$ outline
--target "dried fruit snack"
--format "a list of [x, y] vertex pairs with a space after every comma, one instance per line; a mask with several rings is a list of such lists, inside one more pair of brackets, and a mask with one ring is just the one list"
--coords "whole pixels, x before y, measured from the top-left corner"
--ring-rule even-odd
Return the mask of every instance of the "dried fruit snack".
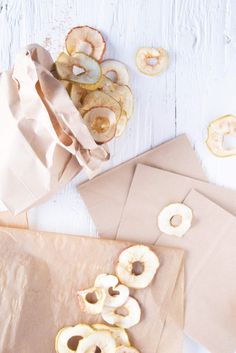
[[166, 50], [162, 48], [153, 48], [145, 47], [139, 49], [136, 55], [136, 64], [140, 72], [150, 76], [158, 75], [159, 74], [166, 70], [169, 65], [169, 56]]

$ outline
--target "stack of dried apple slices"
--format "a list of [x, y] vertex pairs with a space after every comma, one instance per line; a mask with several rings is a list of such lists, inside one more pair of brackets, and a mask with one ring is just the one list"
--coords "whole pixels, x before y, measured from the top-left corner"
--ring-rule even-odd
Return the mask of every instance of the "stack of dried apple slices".
[[106, 143], [116, 137], [120, 136], [124, 131], [133, 112], [133, 96], [129, 86], [130, 80], [128, 70], [124, 64], [115, 60], [108, 60], [102, 61], [106, 46], [105, 41], [101, 33], [97, 30], [88, 26], [79, 26], [70, 30], [66, 37], [65, 42], [66, 52], [60, 53], [55, 63], [55, 72], [56, 76], [66, 88], [74, 104], [81, 114], [95, 141], [99, 144]]
[[[93, 288], [78, 291], [78, 298], [81, 311], [96, 315], [101, 314], [103, 320], [111, 326], [103, 324], [95, 324], [91, 326], [83, 324], [79, 324], [73, 327], [67, 327], [60, 330], [56, 336], [55, 347], [57, 353], [92, 353], [98, 351], [102, 353], [139, 353], [139, 351], [131, 345], [126, 329], [127, 329], [139, 323], [141, 318], [141, 309], [137, 300], [130, 296], [130, 288], [139, 289], [148, 287], [152, 281], [160, 265], [159, 260], [155, 253], [149, 247], [142, 245], [134, 245], [124, 250], [120, 255], [115, 270], [117, 275], [105, 274], [100, 274], [96, 277]], [[73, 347], [71, 345], [71, 340], [76, 337], [77, 339]]]

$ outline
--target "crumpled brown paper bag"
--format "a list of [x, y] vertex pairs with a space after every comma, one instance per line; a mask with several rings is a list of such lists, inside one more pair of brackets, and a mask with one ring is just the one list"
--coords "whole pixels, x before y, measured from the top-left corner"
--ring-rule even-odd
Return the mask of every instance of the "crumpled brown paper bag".
[[[133, 243], [84, 237], [69, 236], [9, 228], [0, 228], [0, 286], [1, 290], [0, 313], [0, 353], [11, 353], [17, 351], [17, 353], [50, 353], [54, 352], [54, 340], [57, 332], [62, 326], [73, 325], [79, 322], [91, 323], [102, 322], [101, 317], [88, 315], [80, 312], [76, 296], [76, 290], [91, 287], [96, 276], [101, 273], [114, 273], [115, 264], [120, 252]], [[145, 289], [130, 292], [140, 303], [142, 310], [142, 319], [139, 324], [128, 330], [131, 341], [142, 353], [169, 353], [171, 348], [176, 346], [176, 342], [182, 334], [183, 314], [183, 250], [166, 247], [153, 247], [160, 260], [161, 265], [151, 285]], [[172, 353], [182, 353], [181, 340], [176, 350], [171, 349]]]
[[108, 153], [105, 148], [97, 145], [83, 122], [80, 114], [73, 104], [67, 92], [63, 86], [51, 73], [53, 66], [53, 61], [49, 53], [44, 48], [36, 44], [23, 48], [17, 56], [14, 67], [11, 71], [3, 72], [0, 79], [0, 149], [1, 153], [0, 164], [0, 198], [9, 210], [16, 214], [25, 210], [54, 192], [61, 186], [68, 182], [84, 167], [91, 176], [98, 169], [102, 161], [108, 159]]

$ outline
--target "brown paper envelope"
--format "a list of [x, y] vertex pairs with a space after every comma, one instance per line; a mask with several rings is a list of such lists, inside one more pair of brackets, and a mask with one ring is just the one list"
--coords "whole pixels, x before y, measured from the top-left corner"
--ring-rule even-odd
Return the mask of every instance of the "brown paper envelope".
[[6, 211], [2, 211], [4, 212], [0, 212], [0, 226], [7, 227], [20, 228], [27, 229], [28, 227], [28, 223], [27, 214], [26, 212], [16, 216], [13, 216], [10, 212]]
[[122, 217], [118, 231], [117, 239], [123, 239], [133, 241], [147, 242], [153, 245], [160, 235], [160, 231], [157, 224], [157, 218], [162, 208], [171, 203], [176, 202], [182, 202], [186, 196], [193, 188], [200, 192], [207, 197], [235, 215], [236, 215], [236, 191], [212, 184], [159, 169], [139, 164], [136, 169]]
[[[15, 351], [19, 353], [32, 352], [32, 346], [35, 353], [50, 353], [54, 351], [54, 339], [57, 332], [61, 327], [82, 322], [92, 323], [102, 321], [100, 316], [93, 316], [80, 312], [75, 292], [79, 289], [91, 287], [96, 276], [100, 273], [114, 273], [116, 260], [121, 251], [132, 243], [70, 236], [58, 234], [36, 233], [29, 230], [22, 230], [10, 228], [0, 228], [0, 257], [8, 251], [9, 255], [4, 257], [1, 263], [0, 277], [2, 294], [9, 308], [14, 308], [14, 310], [2, 310], [0, 301], [0, 324], [1, 338], [0, 353], [7, 353]], [[172, 301], [175, 288], [181, 288], [183, 279], [179, 274], [182, 268], [183, 256], [183, 251], [179, 249], [160, 247], [154, 247], [153, 249], [159, 257], [161, 266], [151, 285], [144, 290], [130, 291], [132, 295], [138, 300], [142, 308], [142, 322], [130, 329], [129, 333], [132, 343], [143, 353], [157, 352], [165, 321]], [[17, 252], [20, 257], [17, 261], [21, 266], [12, 268], [7, 259], [11, 262]], [[178, 298], [174, 297], [180, 307], [182, 300], [181, 295], [177, 289]], [[11, 337], [10, 346], [8, 342], [8, 337]], [[31, 278], [33, 273], [36, 278]], [[1, 316], [4, 311], [4, 317]]]
[[135, 168], [138, 163], [141, 163], [167, 170], [192, 177], [202, 180], [206, 180], [200, 163], [186, 136], [182, 135], [175, 139], [161, 145], [101, 175], [79, 186], [79, 190], [82, 197], [95, 224], [99, 234], [103, 237], [115, 238], [119, 224], [121, 216], [126, 200], [132, 180]]
[[195, 340], [206, 347], [211, 353], [234, 353], [236, 350], [236, 337], [235, 333], [236, 321], [235, 309], [236, 307], [236, 284], [235, 280], [236, 272], [236, 239], [235, 235], [236, 223], [236, 218], [232, 215], [194, 190], [192, 190], [183, 202], [192, 209], [194, 213], [194, 222], [192, 227], [182, 239], [179, 239], [164, 235], [159, 239], [159, 244], [178, 246], [186, 250], [186, 291], [185, 289], [186, 303], [185, 332]]

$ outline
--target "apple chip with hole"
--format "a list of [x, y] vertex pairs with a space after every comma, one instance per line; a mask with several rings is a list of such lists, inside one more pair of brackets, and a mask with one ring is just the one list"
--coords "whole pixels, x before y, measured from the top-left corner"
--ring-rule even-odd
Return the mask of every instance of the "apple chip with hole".
[[75, 353], [78, 345], [79, 340], [83, 339], [83, 338], [88, 336], [94, 331], [89, 325], [83, 324], [77, 324], [79, 325], [68, 327], [62, 328], [58, 333], [55, 340], [55, 349], [57, 353]]
[[111, 60], [105, 60], [101, 63], [102, 73], [105, 76], [111, 79], [113, 79], [114, 82], [120, 85], [129, 85], [129, 82], [130, 80], [128, 71], [125, 65], [119, 61], [113, 60], [109, 59]]
[[126, 346], [126, 347], [130, 346], [130, 343], [128, 335], [125, 329], [118, 327], [110, 326], [103, 324], [95, 324], [91, 326], [94, 328], [92, 329], [99, 331], [109, 331], [114, 339], [116, 343], [116, 346]]
[[104, 305], [106, 297], [106, 293], [104, 289], [102, 288], [96, 288], [94, 287], [89, 289], [83, 290], [77, 292], [77, 296], [79, 301], [79, 304], [81, 311], [89, 313], [94, 315], [99, 314], [102, 312]]
[[158, 75], [159, 74], [166, 70], [169, 65], [169, 56], [166, 50], [162, 48], [153, 48], [145, 47], [139, 49], [136, 55], [136, 64], [140, 72], [150, 76]]

